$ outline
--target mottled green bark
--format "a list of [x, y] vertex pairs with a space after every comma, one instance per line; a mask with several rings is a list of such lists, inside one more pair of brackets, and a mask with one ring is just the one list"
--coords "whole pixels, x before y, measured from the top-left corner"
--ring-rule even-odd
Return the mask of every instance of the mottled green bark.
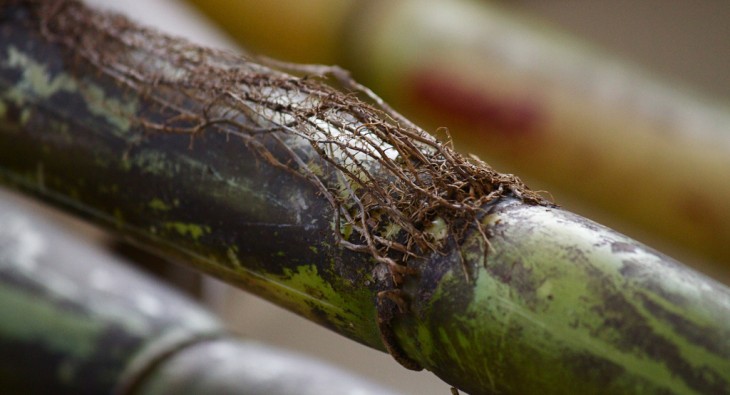
[[[570, 213], [542, 204], [510, 177], [495, 175], [483, 165], [455, 166], [453, 174], [438, 174], [459, 155], [413, 130], [414, 142], [402, 138], [409, 125], [394, 126], [394, 120], [311, 80], [302, 81], [241, 58], [197, 48], [130, 27], [129, 23], [99, 15], [91, 22], [38, 9], [38, 2], [20, 2], [1, 10], [0, 67], [0, 179], [84, 215], [141, 244], [264, 297], [368, 346], [388, 350], [411, 368], [422, 366], [470, 393], [721, 393], [730, 391], [730, 293], [728, 289], [623, 236]], [[398, 204], [423, 203], [430, 210], [392, 213], [365, 190], [366, 181], [391, 193]], [[399, 170], [386, 167], [398, 163], [413, 186], [411, 194], [399, 195]], [[457, 191], [440, 189], [434, 179], [443, 176], [466, 188]], [[474, 190], [485, 173], [494, 179], [483, 196]], [[470, 218], [469, 194], [484, 205]], [[381, 149], [361, 159], [364, 141]], [[419, 221], [387, 222], [397, 213]], [[415, 147], [406, 158], [397, 144]], [[264, 107], [254, 105], [261, 96], [270, 99]], [[56, 12], [73, 3], [58, 1]], [[342, 203], [351, 197], [360, 205]], [[467, 193], [457, 201], [453, 194]]]
[[414, 285], [413, 314], [403, 318], [397, 329], [406, 352], [428, 366], [460, 365], [443, 376], [446, 381], [455, 382], [454, 372], [477, 371], [469, 388], [514, 394], [571, 393], [727, 393], [730, 370], [730, 300], [727, 288], [614, 231], [562, 210], [526, 206], [508, 201], [495, 206], [484, 221], [491, 234], [491, 250], [485, 262], [478, 247], [462, 247], [462, 253], [474, 268], [474, 282], [469, 284], [458, 266], [424, 265], [418, 268], [422, 276]]
[[[84, 62], [72, 48], [42, 38], [37, 21], [25, 7], [5, 7], [0, 32], [0, 75], [2, 131], [0, 138], [0, 178], [7, 183], [35, 193], [95, 221], [99, 221], [138, 242], [261, 295], [373, 347], [382, 347], [373, 304], [373, 294], [389, 284], [375, 281], [370, 257], [341, 248], [334, 239], [332, 208], [307, 181], [290, 172], [266, 164], [235, 135], [211, 130], [203, 136], [148, 131], [133, 120], [142, 118], [160, 121], [178, 114], [173, 100], [183, 98], [173, 91], [145, 94]], [[145, 51], [131, 51], [126, 55], [150, 57]], [[197, 109], [204, 103], [185, 103]], [[272, 145], [263, 135], [262, 143]]]

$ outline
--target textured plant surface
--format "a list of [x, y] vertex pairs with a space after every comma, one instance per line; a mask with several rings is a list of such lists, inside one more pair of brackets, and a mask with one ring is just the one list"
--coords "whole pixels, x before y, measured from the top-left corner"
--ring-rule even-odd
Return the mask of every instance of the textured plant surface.
[[[249, 290], [366, 345], [390, 352], [402, 364], [412, 369], [427, 368], [454, 385], [472, 393], [727, 393], [730, 368], [730, 299], [726, 288], [619, 234], [550, 205], [511, 175], [500, 175], [479, 161], [468, 161], [393, 112], [361, 102], [357, 92], [344, 92], [326, 86], [321, 68], [293, 67], [294, 71], [316, 73], [300, 78], [271, 68], [279, 65], [202, 48], [137, 27], [122, 17], [95, 13], [72, 1], [12, 1], [0, 11], [0, 64], [0, 179], [98, 221], [134, 241]], [[339, 78], [348, 87], [358, 86], [345, 78]]]

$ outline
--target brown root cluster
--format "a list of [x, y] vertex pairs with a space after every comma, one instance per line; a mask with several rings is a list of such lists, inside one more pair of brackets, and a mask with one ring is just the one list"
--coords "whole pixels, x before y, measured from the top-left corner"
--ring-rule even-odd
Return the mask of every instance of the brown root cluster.
[[[146, 133], [186, 133], [193, 137], [212, 131], [224, 132], [237, 137], [263, 162], [307, 179], [329, 201], [335, 213], [335, 234], [341, 245], [351, 250], [370, 254], [376, 261], [388, 265], [397, 285], [408, 272], [407, 264], [409, 257], [443, 251], [449, 238], [459, 244], [470, 227], [486, 236], [478, 221], [486, 205], [504, 196], [512, 196], [532, 204], [546, 204], [545, 200], [512, 175], [498, 173], [480, 160], [468, 160], [453, 150], [448, 142], [439, 141], [394, 112], [368, 90], [358, 85], [339, 69], [319, 66], [295, 66], [207, 49], [136, 26], [121, 16], [93, 13], [75, 1], [34, 1], [43, 35], [72, 49], [78, 61], [88, 63], [130, 89], [156, 100], [174, 115], [162, 119], [131, 114]], [[334, 81], [346, 89], [336, 89], [327, 83]]]

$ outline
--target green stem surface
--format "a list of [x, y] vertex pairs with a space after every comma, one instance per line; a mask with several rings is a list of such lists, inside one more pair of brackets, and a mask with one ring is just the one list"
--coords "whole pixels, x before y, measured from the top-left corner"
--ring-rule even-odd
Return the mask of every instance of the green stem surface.
[[[414, 255], [406, 259], [386, 231], [406, 231], [394, 226], [383, 228], [388, 211], [367, 200], [360, 175], [377, 186], [400, 185], [385, 166], [402, 162], [402, 174], [415, 174], [417, 194], [400, 198], [417, 201], [430, 179], [413, 166], [415, 159], [385, 160], [397, 142], [375, 134], [382, 123], [361, 124], [370, 108], [341, 98], [329, 88], [316, 89], [317, 80], [299, 80], [243, 58], [203, 49], [138, 28], [123, 19], [90, 12], [72, 1], [12, 1], [0, 11], [0, 180], [78, 213], [146, 247], [261, 296], [363, 344], [391, 352], [404, 366], [429, 369], [452, 385], [471, 393], [545, 394], [580, 393], [726, 393], [730, 391], [730, 291], [723, 286], [630, 239], [583, 218], [535, 200], [509, 176], [495, 176], [494, 198], [485, 200], [473, 224], [456, 234], [452, 223], [437, 216], [430, 225], [413, 226], [412, 234], [427, 234], [422, 241], [441, 247], [433, 250], [405, 244]], [[441, 159], [459, 155], [415, 132], [413, 136], [432, 145], [397, 141], [420, 149], [411, 156], [431, 159], [436, 146]], [[380, 146], [379, 161], [359, 160], [363, 142]], [[271, 97], [267, 107], [228, 105], [252, 103], [259, 97]], [[351, 196], [358, 205], [345, 205], [339, 195]], [[207, 79], [221, 78], [207, 86], [191, 68]], [[382, 126], [396, 122], [383, 113]], [[315, 108], [304, 120], [292, 118]], [[460, 205], [446, 196], [443, 204]], [[492, 171], [478, 166], [481, 176]]]

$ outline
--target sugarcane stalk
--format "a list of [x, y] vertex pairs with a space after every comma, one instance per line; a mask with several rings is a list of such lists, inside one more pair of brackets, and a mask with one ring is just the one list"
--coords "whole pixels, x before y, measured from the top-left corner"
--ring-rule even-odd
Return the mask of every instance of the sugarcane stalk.
[[[730, 110], [727, 103], [698, 95], [655, 76], [540, 21], [505, 9], [499, 4], [461, 0], [436, 1], [322, 1], [304, 6], [295, 0], [256, 1], [252, 0], [191, 0], [249, 48], [301, 62], [337, 64], [352, 70], [355, 76], [412, 119], [431, 127], [448, 126], [457, 148], [480, 156], [493, 165], [544, 184], [556, 196], [574, 199], [602, 220], [648, 239], [662, 241], [668, 249], [709, 261], [712, 271], [726, 282], [730, 280], [730, 183], [726, 174], [730, 164]], [[288, 28], [271, 35], [267, 29], [274, 19]], [[309, 7], [311, 12], [299, 12], [298, 7]]]
[[[341, 70], [288, 66], [292, 70], [314, 73], [302, 78], [271, 68], [278, 63], [206, 49], [138, 27], [122, 17], [94, 12], [73, 1], [14, 1], [0, 10], [0, 111], [0, 180], [85, 216], [141, 245], [259, 295], [365, 345], [391, 353], [398, 362], [411, 369], [426, 368], [453, 385], [470, 393], [723, 393], [730, 389], [730, 290], [627, 237], [552, 205], [513, 176], [500, 174], [479, 161], [469, 161], [394, 112], [360, 100], [355, 94], [369, 92], [343, 76]], [[342, 92], [323, 83], [327, 72], [357, 92]]]
[[393, 390], [375, 384], [362, 377], [358, 377], [316, 360], [292, 352], [253, 342], [236, 339], [221, 339], [186, 348], [165, 363], [157, 366], [139, 386], [136, 395], [189, 395], [212, 394], [283, 395], [335, 395], [344, 394], [397, 395]]
[[128, 267], [127, 262], [40, 217], [6, 192], [0, 192], [0, 294], [0, 392], [7, 394], [131, 394], [146, 395], [179, 394], [246, 394], [275, 395], [360, 393], [365, 394], [389, 394], [393, 392], [316, 361], [268, 346], [236, 338], [212, 315], [174, 290]]

